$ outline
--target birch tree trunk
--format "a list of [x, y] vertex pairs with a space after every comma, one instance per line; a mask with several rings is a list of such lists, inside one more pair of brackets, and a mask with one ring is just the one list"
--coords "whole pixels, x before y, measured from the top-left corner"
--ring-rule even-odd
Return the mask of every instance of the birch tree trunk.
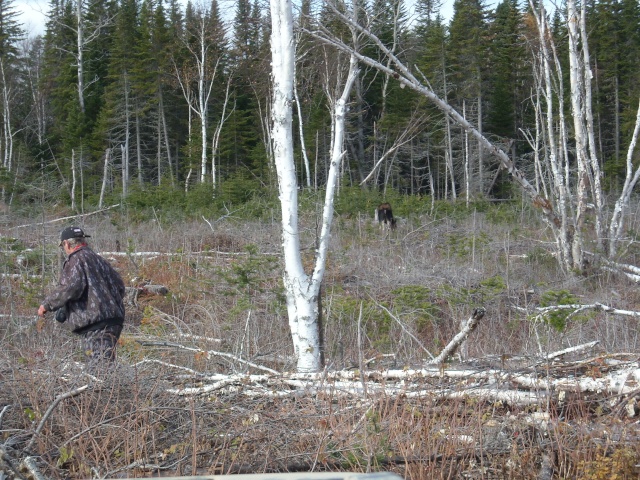
[[[164, 96], [161, 88], [160, 87], [158, 97], [159, 121], [162, 125], [162, 130], [164, 141], [167, 159], [172, 185], [174, 188], [174, 182], [175, 178], [171, 153], [171, 144], [170, 146], [168, 131], [166, 119], [166, 114], [164, 106]], [[161, 174], [161, 167], [162, 166], [158, 165], [158, 176], [162, 175]]]
[[11, 121], [11, 107], [10, 100], [11, 90], [5, 70], [5, 64], [4, 60], [0, 60], [0, 71], [2, 83], [2, 96], [3, 128], [3, 135], [4, 139], [3, 146], [3, 165], [9, 172], [12, 171], [13, 145], [13, 131]]
[[156, 164], [158, 175], [158, 184], [159, 186], [162, 176], [162, 127], [160, 121], [157, 121], [156, 126]]
[[333, 212], [333, 203], [343, 156], [344, 129], [347, 99], [357, 74], [356, 58], [351, 57], [349, 75], [341, 97], [334, 106], [335, 126], [332, 147], [332, 152], [323, 212], [322, 225], [313, 273], [309, 275], [304, 271], [299, 241], [297, 184], [293, 152], [292, 111], [295, 49], [294, 45], [292, 8], [290, 0], [271, 0], [272, 37], [271, 42], [273, 87], [271, 139], [278, 180], [283, 232], [283, 247], [285, 266], [283, 280], [286, 293], [289, 322], [298, 372], [316, 372], [322, 368], [322, 356], [320, 340], [318, 299], [325, 269]]
[[[220, 137], [224, 124], [231, 114], [231, 111], [228, 115], [226, 112], [230, 97], [230, 91], [232, 79], [231, 74], [228, 79], [225, 92], [225, 96], [219, 121], [212, 135], [211, 148], [211, 161], [212, 185], [215, 187], [217, 183], [217, 177], [216, 162], [218, 154], [220, 141]], [[235, 106], [232, 110], [235, 110]]]
[[[448, 198], [447, 189], [449, 178], [451, 183], [451, 197], [454, 201], [457, 197], [455, 177], [453, 166], [453, 149], [452, 144], [451, 121], [449, 115], [445, 114], [446, 129], [445, 146], [445, 153], [447, 173], [445, 173], [445, 198]], [[446, 70], [443, 62], [442, 68], [444, 87], [444, 99], [445, 103], [448, 103], [447, 94], [448, 88], [446, 78]]]
[[205, 44], [205, 35], [204, 18], [201, 26], [202, 32], [200, 44], [200, 56], [198, 60], [199, 64], [198, 73], [198, 108], [197, 112], [200, 119], [201, 135], [201, 169], [200, 182], [204, 183], [207, 171], [207, 118], [208, 102], [213, 82], [209, 82], [208, 89], [206, 85], [207, 80], [205, 75], [207, 56], [207, 48]]
[[272, 140], [274, 157], [278, 180], [283, 232], [282, 236], [285, 267], [283, 279], [286, 293], [289, 322], [298, 371], [318, 371], [320, 367], [320, 353], [319, 334], [316, 321], [318, 314], [317, 303], [310, 298], [311, 280], [302, 267], [299, 242], [297, 184], [294, 163], [292, 128], [292, 110], [294, 71], [293, 19], [290, 0], [270, 0], [272, 28], [271, 43], [273, 87], [272, 110]]
[[84, 35], [84, 25], [83, 4], [83, 0], [77, 0], [76, 8], [77, 24], [76, 36], [77, 44], [77, 51], [76, 55], [77, 63], [77, 69], [78, 91], [79, 103], [80, 109], [83, 114], [85, 113], [84, 90], [84, 48], [85, 44]]
[[[555, 198], [559, 221], [553, 231], [555, 236], [560, 265], [567, 269], [572, 268], [573, 264], [572, 260], [571, 239], [569, 233], [573, 226], [567, 213], [571, 211], [571, 194], [563, 162], [567, 158], [559, 146], [565, 144], [564, 127], [564, 118], [562, 106], [564, 102], [563, 92], [562, 73], [559, 62], [555, 54], [555, 48], [549, 30], [544, 7], [537, 9], [530, 3], [531, 9], [535, 17], [538, 30], [540, 49], [538, 54], [540, 86], [546, 106], [545, 122], [547, 143], [545, 150], [550, 171], [552, 195], [547, 193], [543, 198]], [[556, 117], [553, 99], [556, 94], [558, 98], [558, 121]], [[558, 87], [554, 91], [554, 79], [551, 72], [555, 66], [557, 74], [556, 79]], [[555, 133], [559, 124], [560, 135]]]
[[[465, 200], [467, 208], [468, 208], [470, 200], [470, 182], [469, 159], [470, 154], [469, 149], [469, 136], [468, 131], [465, 131], [463, 139], [464, 147], [464, 171], [465, 193]], [[466, 100], [463, 100], [463, 117], [466, 121], [467, 118], [466, 113]]]
[[100, 195], [98, 208], [100, 209], [103, 207], [106, 188], [108, 176], [108, 166], [109, 168], [111, 149], [107, 148], [105, 152], [105, 159], [103, 171], [103, 178]]
[[[477, 142], [478, 154], [478, 174], [477, 176], [479, 184], [475, 190], [481, 194], [484, 190], [484, 150], [481, 142]], [[482, 103], [483, 99], [481, 94], [479, 93], [477, 98], [478, 122], [478, 129], [481, 134], [483, 134], [483, 114]]]
[[597, 156], [596, 137], [594, 131], [594, 127], [592, 97], [592, 72], [590, 66], [590, 59], [586, 21], [586, 3], [588, 2], [583, 1], [581, 6], [580, 23], [580, 30], [583, 58], [583, 84], [585, 100], [585, 116], [589, 155], [588, 162], [590, 169], [590, 179], [591, 193], [595, 207], [595, 222], [597, 243], [596, 247], [598, 251], [602, 251], [604, 244], [604, 239], [603, 232], [604, 228], [603, 221], [605, 202], [601, 184], [601, 174], [599, 161]]
[[[96, 79], [91, 80], [87, 83], [85, 80], [85, 74], [84, 53], [88, 46], [100, 36], [106, 26], [112, 24], [113, 18], [103, 16], [96, 22], [87, 21], [86, 12], [94, 6], [99, 4], [97, 1], [89, 0], [76, 0], [75, 8], [76, 20], [75, 32], [76, 38], [76, 50], [73, 54], [76, 61], [77, 89], [79, 105], [81, 112], [85, 113], [85, 105], [84, 92]], [[65, 29], [71, 27], [64, 25]]]
[[583, 66], [580, 62], [578, 51], [579, 36], [578, 31], [579, 19], [576, 9], [575, 0], [567, 0], [567, 17], [569, 49], [571, 106], [574, 127], [575, 149], [575, 156], [577, 168], [577, 185], [576, 198], [577, 206], [574, 235], [572, 246], [573, 267], [581, 269], [584, 261], [583, 255], [582, 239], [588, 195], [589, 175], [587, 164], [587, 134], [585, 128], [583, 94], [580, 82], [583, 78], [582, 71]]

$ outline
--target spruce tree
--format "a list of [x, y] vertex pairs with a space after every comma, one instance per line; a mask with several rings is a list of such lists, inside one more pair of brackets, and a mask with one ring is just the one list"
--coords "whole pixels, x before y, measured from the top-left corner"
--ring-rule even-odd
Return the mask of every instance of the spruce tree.
[[[450, 70], [446, 55], [446, 51], [448, 39], [447, 28], [435, 5], [431, 0], [421, 0], [418, 6], [421, 13], [415, 31], [416, 66], [439, 97], [447, 99]], [[431, 194], [440, 197], [446, 197], [448, 181], [447, 176], [448, 168], [446, 162], [447, 155], [446, 132], [447, 120], [438, 108], [421, 99], [421, 106], [428, 120], [428, 126], [418, 138], [416, 144], [422, 157], [416, 160], [421, 171], [421, 175], [415, 177], [412, 184], [418, 192]]]
[[[451, 22], [448, 55], [448, 62], [451, 68], [449, 102], [483, 134], [484, 109], [486, 105], [486, 59], [488, 55], [487, 40], [487, 27], [484, 7], [480, 0], [456, 0], [454, 4], [454, 14]], [[482, 194], [484, 190], [485, 176], [484, 153], [479, 144], [471, 141], [466, 132], [458, 131], [459, 135], [452, 135], [450, 145], [452, 168], [463, 173], [460, 178], [467, 200], [474, 194]]]
[[520, 31], [521, 17], [517, 5], [517, 0], [505, 0], [497, 6], [494, 19], [490, 27], [490, 35], [492, 40], [489, 45], [490, 56], [489, 61], [489, 106], [487, 114], [487, 130], [494, 134], [514, 140], [518, 135], [519, 114], [522, 95], [519, 89], [522, 82], [522, 73], [525, 59], [522, 39]]
[[[234, 108], [225, 124], [221, 147], [221, 160], [226, 176], [235, 177], [238, 182], [243, 184], [259, 179], [268, 173], [268, 159], [266, 147], [266, 133], [270, 120], [267, 115], [267, 102], [269, 98], [270, 60], [268, 42], [266, 42], [263, 21], [258, 2], [252, 3], [248, 0], [241, 0], [237, 2], [233, 26], [233, 41], [230, 51], [230, 68], [233, 73], [232, 100]], [[224, 188], [234, 189], [232, 184]], [[251, 189], [256, 186], [246, 187]]]

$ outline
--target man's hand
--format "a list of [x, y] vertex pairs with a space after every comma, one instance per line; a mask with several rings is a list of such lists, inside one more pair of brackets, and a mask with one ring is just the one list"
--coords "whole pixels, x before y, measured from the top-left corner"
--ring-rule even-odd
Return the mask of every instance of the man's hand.
[[39, 309], [38, 310], [38, 316], [43, 317], [44, 317], [45, 313], [46, 313], [46, 309], [45, 309], [44, 305], [40, 305]]

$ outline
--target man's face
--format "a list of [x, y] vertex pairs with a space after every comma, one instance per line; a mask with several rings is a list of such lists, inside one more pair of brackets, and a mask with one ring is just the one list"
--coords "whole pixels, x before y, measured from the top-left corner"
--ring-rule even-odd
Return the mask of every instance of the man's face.
[[69, 245], [69, 244], [68, 240], [63, 240], [60, 244], [61, 248], [62, 248], [66, 255], [69, 255], [72, 250]]

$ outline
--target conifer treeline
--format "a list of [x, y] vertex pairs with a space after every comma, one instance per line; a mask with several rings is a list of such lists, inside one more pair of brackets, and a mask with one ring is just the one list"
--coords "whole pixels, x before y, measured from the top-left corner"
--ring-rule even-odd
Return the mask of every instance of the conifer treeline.
[[[52, 0], [45, 36], [24, 40], [11, 0], [0, 0], [0, 77], [2, 105], [0, 147], [3, 202], [43, 197], [43, 183], [49, 197], [98, 204], [110, 196], [158, 185], [181, 192], [198, 184], [212, 185], [232, 202], [241, 202], [265, 188], [274, 188], [275, 181], [269, 158], [270, 59], [268, 10], [257, 0], [237, 0], [233, 14], [221, 13], [217, 2], [180, 4], [177, 0]], [[533, 148], [527, 137], [534, 127], [532, 95], [536, 80], [531, 66], [538, 36], [527, 7], [516, 0], [505, 0], [490, 10], [479, 0], [456, 0], [451, 22], [443, 21], [437, 0], [418, 0], [413, 18], [401, 0], [361, 0], [361, 21], [422, 77], [430, 86], [498, 145], [510, 151], [521, 169], [527, 170]], [[508, 196], [508, 186], [496, 160], [489, 157], [460, 129], [418, 95], [372, 69], [362, 68], [350, 105], [343, 184], [359, 185], [366, 177], [368, 186], [451, 199], [468, 189], [472, 195]], [[616, 187], [633, 126], [640, 93], [640, 7], [637, 0], [589, 0], [588, 18], [597, 145], [609, 186]], [[300, 185], [322, 188], [329, 155], [331, 127], [330, 107], [349, 59], [304, 33], [297, 34], [296, 95], [297, 144]], [[352, 38], [322, 1], [303, 0], [297, 13], [297, 24], [308, 31], [322, 25], [343, 38]], [[553, 34], [565, 75], [569, 75], [563, 11], [555, 11], [552, 18]], [[364, 43], [358, 47], [375, 56], [375, 46]], [[472, 176], [463, 179], [464, 164], [471, 165]]]

